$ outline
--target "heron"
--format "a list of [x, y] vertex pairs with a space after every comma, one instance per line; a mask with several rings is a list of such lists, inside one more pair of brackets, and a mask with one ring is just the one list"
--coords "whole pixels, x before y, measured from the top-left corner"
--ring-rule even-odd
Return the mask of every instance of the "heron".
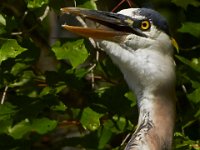
[[129, 87], [135, 94], [137, 98], [137, 103], [139, 115], [137, 127], [127, 144], [124, 150], [172, 150], [173, 136], [175, 121], [175, 104], [176, 100], [175, 87], [175, 65], [173, 57], [174, 49], [177, 48], [177, 44], [173, 38], [171, 37], [167, 21], [161, 14], [154, 10], [146, 8], [130, 8], [121, 10], [117, 13], [73, 7], [61, 8], [61, 12], [76, 15], [90, 20], [103, 26], [98, 28], [75, 26], [71, 26], [66, 24], [62, 25], [65, 29], [85, 37], [90, 37], [96, 40], [101, 48], [106, 52], [113, 62], [122, 72], [125, 80]]

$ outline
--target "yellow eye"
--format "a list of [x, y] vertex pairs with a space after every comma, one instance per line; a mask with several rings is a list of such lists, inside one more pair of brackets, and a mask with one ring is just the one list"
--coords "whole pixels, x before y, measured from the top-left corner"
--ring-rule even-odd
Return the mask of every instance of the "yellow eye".
[[150, 27], [150, 22], [146, 20], [144, 21], [142, 21], [141, 24], [141, 29], [144, 30], [148, 30]]

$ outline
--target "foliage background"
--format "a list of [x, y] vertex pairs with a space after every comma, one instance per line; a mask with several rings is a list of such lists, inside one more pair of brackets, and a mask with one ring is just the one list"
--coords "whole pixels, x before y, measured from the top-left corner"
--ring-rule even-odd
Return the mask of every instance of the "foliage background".
[[[102, 52], [92, 47], [87, 39], [82, 39], [65, 31], [60, 28], [62, 18], [59, 11], [61, 7], [70, 6], [87, 7], [85, 8], [106, 10], [110, 11], [122, 1], [118, 0], [76, 0], [9, 0], [0, 2], [0, 115], [0, 150], [51, 149], [73, 149], [73, 147], [79, 149], [122, 149], [124, 145], [122, 142], [127, 135], [135, 129], [138, 113], [134, 95], [130, 92], [123, 79], [122, 75], [107, 56]], [[178, 100], [177, 101], [177, 115], [173, 149], [178, 150], [200, 150], [200, 53], [200, 1], [196, 0], [154, 0], [150, 1], [146, 0], [129, 0], [134, 7], [152, 7], [158, 11], [168, 19], [173, 35], [178, 42], [180, 47], [179, 52], [175, 52], [175, 59], [177, 66], [177, 82], [176, 87]], [[126, 1], [114, 11], [130, 7]], [[64, 17], [64, 23], [75, 19], [69, 17], [67, 21]]]

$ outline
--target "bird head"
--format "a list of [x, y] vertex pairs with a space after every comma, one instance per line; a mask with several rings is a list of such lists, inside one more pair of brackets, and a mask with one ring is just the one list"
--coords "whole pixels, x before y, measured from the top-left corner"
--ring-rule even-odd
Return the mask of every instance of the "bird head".
[[175, 83], [175, 74], [173, 56], [173, 46], [177, 47], [177, 45], [170, 35], [167, 21], [157, 12], [153, 10], [144, 8], [131, 8], [122, 10], [117, 13], [83, 9], [79, 8], [62, 8], [61, 11], [65, 13], [71, 13], [93, 21], [103, 25], [98, 28], [82, 27], [63, 25], [64, 28], [68, 30], [86, 37], [91, 37], [98, 40], [99, 46], [109, 55], [112, 60], [121, 70], [128, 85], [136, 93], [138, 105], [140, 115], [139, 116], [138, 127], [136, 131], [133, 135], [126, 148], [127, 149], [170, 149], [172, 141], [174, 118], [174, 104], [175, 96], [174, 91]]
[[[131, 8], [122, 10], [117, 13], [108, 12], [95, 10], [91, 10], [80, 8], [65, 7], [67, 8], [61, 8], [61, 12], [73, 14], [93, 21], [103, 26], [97, 28], [63, 25], [64, 28], [68, 30], [83, 36], [92, 38], [97, 39], [100, 45], [117, 65], [123, 73], [128, 84], [130, 88], [137, 92], [144, 90], [145, 87], [155, 90], [155, 88], [159, 88], [159, 86], [164, 84], [164, 86], [170, 82], [174, 83], [174, 64], [172, 56], [173, 52], [173, 45], [176, 49], [178, 44], [170, 37], [168, 25], [166, 19], [157, 12], [151, 9], [143, 8]], [[133, 78], [135, 80], [132, 82]]]
[[[70, 26], [65, 24], [63, 27], [68, 30], [83, 36], [86, 37], [91, 37], [95, 39], [105, 40], [112, 41], [120, 43], [125, 40], [126, 36], [131, 35], [133, 34], [144, 38], [148, 38], [157, 41], [162, 41], [163, 36], [164, 34], [170, 37], [170, 34], [168, 26], [166, 19], [157, 12], [151, 9], [143, 8], [131, 8], [122, 10], [117, 13], [116, 13], [94, 10], [82, 9], [84, 8], [65, 7], [67, 8], [61, 8], [61, 12], [63, 13], [67, 13], [76, 15], [93, 21], [100, 24], [104, 26], [102, 29], [102, 26], [99, 28], [89, 28]], [[175, 42], [173, 38], [171, 38], [172, 41], [172, 45], [176, 48], [178, 48], [178, 46], [176, 42]]]

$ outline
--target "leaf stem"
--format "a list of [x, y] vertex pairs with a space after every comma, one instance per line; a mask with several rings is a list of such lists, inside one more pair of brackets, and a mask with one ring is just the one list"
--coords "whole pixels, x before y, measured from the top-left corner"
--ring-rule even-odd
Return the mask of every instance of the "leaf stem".
[[8, 88], [8, 86], [5, 86], [5, 88], [3, 92], [1, 100], [1, 104], [4, 104], [7, 92]]

